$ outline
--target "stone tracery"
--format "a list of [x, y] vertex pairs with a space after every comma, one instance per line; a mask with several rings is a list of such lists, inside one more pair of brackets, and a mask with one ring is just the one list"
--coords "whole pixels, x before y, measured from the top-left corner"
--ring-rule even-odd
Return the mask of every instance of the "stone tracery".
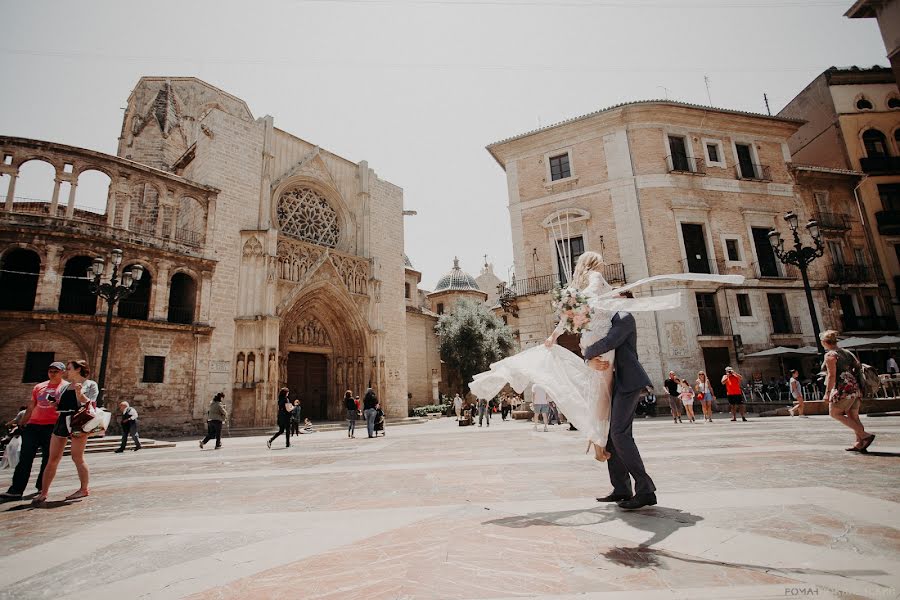
[[292, 237], [332, 248], [337, 246], [340, 235], [337, 213], [324, 197], [309, 188], [299, 188], [284, 192], [278, 200], [277, 209], [278, 226], [283, 233]]
[[328, 334], [323, 325], [314, 317], [310, 317], [298, 323], [290, 332], [289, 343], [310, 346], [329, 347], [331, 344]]

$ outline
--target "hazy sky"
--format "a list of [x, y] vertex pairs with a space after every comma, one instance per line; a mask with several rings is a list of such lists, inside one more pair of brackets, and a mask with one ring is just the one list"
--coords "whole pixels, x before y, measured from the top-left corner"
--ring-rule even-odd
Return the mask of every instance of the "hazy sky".
[[[767, 93], [774, 114], [824, 68], [832, 66], [888, 64], [875, 19], [849, 20], [842, 16], [853, 0], [294, 0], [246, 2], [185, 0], [52, 2], [0, 0], [0, 82], [0, 134], [37, 138], [115, 153], [125, 100], [141, 75], [197, 76], [247, 101], [255, 117], [272, 114], [276, 126], [354, 161], [367, 160], [380, 176], [404, 188], [406, 208], [419, 211], [406, 220], [406, 249], [413, 263], [423, 274], [423, 287], [431, 288], [458, 254], [462, 267], [476, 276], [485, 253], [503, 279], [513, 261], [504, 173], [483, 148], [491, 142], [623, 101], [661, 97], [708, 104], [704, 75], [708, 75], [712, 105], [764, 112], [763, 93]], [[17, 189], [17, 195], [36, 198], [43, 190]]]

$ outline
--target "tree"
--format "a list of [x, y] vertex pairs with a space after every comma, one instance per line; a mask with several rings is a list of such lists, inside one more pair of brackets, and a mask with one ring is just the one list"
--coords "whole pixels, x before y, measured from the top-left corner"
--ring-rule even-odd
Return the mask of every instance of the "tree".
[[510, 355], [515, 348], [515, 341], [511, 330], [481, 302], [463, 299], [459, 301], [455, 306], [452, 314], [443, 314], [435, 327], [439, 340], [440, 356], [449, 369], [458, 375], [466, 391], [469, 383], [475, 374], [488, 370], [490, 364]]

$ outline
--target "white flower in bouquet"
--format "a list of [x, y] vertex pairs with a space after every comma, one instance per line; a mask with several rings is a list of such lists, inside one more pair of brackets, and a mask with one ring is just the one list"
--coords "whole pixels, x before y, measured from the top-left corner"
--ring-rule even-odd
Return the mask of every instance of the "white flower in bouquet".
[[574, 287], [556, 288], [552, 291], [553, 307], [566, 331], [575, 334], [579, 334], [588, 329], [591, 317], [591, 310], [587, 300], [587, 296]]

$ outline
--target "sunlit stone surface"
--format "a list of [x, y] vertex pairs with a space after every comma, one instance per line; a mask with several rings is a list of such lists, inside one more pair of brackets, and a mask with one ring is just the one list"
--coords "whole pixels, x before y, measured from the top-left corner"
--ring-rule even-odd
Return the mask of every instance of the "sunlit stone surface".
[[900, 581], [900, 417], [863, 418], [867, 428], [879, 436], [868, 457], [842, 451], [850, 443], [847, 431], [826, 417], [761, 419], [732, 423], [722, 416], [712, 424], [638, 420], [635, 429], [648, 469], [659, 487], [659, 506], [629, 514], [593, 499], [609, 490], [605, 467], [584, 455], [580, 435], [558, 427], [547, 433], [533, 431], [529, 423], [492, 421], [491, 428], [459, 428], [452, 419], [389, 429], [386, 438], [349, 440], [340, 431], [302, 436], [287, 450], [280, 439], [267, 451], [263, 438], [224, 439], [225, 449], [200, 451], [193, 440], [172, 449], [89, 456], [93, 485], [90, 499], [68, 504], [60, 500], [78, 486], [73, 466], [66, 458], [45, 509], [31, 509], [28, 502], [1, 504], [0, 598], [136, 598], [251, 599], [255, 598], [372, 599], [628, 598], [673, 599], [786, 598], [897, 598]]

